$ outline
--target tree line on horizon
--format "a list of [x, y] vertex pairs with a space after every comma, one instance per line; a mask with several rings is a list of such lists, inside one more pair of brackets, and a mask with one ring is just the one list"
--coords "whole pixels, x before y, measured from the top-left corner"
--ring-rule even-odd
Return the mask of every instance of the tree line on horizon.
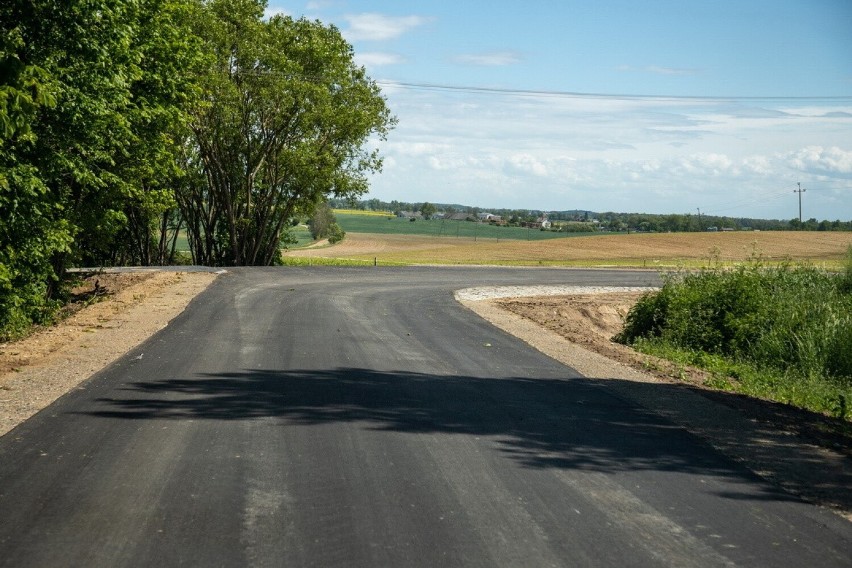
[[395, 122], [377, 85], [355, 61], [352, 48], [333, 25], [281, 16], [264, 19], [265, 0], [8, 0], [0, 4], [0, 340], [34, 322], [48, 321], [67, 295], [66, 271], [74, 266], [159, 265], [175, 263], [178, 234], [187, 235], [192, 263], [208, 265], [266, 265], [278, 262], [293, 218], [307, 218], [329, 197], [358, 197], [366, 192], [368, 175], [381, 169], [381, 157], [365, 145], [370, 137], [384, 138]]
[[[427, 203], [437, 212], [446, 214], [467, 213], [474, 219], [480, 213], [486, 212], [501, 216], [506, 220], [515, 219], [519, 222], [530, 222], [545, 216], [551, 221], [559, 221], [579, 223], [592, 223], [599, 230], [615, 232], [701, 232], [709, 230], [809, 231], [852, 231], [852, 221], [808, 219], [800, 222], [798, 218], [787, 220], [730, 217], [701, 214], [661, 214], [606, 212], [596, 212], [588, 210], [570, 210], [554, 211], [501, 208], [486, 208], [453, 204]], [[420, 211], [424, 204], [394, 200], [338, 198], [329, 201], [332, 207], [360, 210], [399, 212], [404, 211]]]

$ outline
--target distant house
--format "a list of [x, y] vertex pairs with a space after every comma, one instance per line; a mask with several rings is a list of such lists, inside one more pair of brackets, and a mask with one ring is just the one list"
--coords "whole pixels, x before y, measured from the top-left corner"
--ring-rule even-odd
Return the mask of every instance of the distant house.
[[448, 220], [461, 221], [465, 221], [469, 217], [469, 213], [454, 213], [450, 215], [445, 215], [444, 219]]
[[421, 212], [417, 211], [398, 211], [397, 216], [401, 218], [414, 219], [418, 219], [422, 217]]

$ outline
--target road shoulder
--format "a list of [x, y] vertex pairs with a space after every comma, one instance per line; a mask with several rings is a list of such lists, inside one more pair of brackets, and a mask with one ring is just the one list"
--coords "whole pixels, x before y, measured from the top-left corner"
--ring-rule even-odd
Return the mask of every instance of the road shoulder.
[[95, 301], [55, 325], [41, 329], [24, 339], [8, 343], [0, 343], [0, 437], [68, 392], [81, 386], [84, 381], [142, 343], [180, 314], [194, 297], [205, 289], [216, 278], [216, 274], [205, 272], [153, 272], [94, 275], [91, 280], [97, 291], [92, 297]]
[[[808, 501], [833, 510], [852, 522], [852, 459], [849, 455], [849, 448], [836, 447], [802, 434], [795, 423], [800, 413], [794, 409], [778, 409], [778, 405], [733, 394], [710, 391], [692, 383], [661, 378], [572, 342], [546, 326], [508, 310], [499, 299], [456, 298], [470, 310], [499, 328], [517, 337], [549, 356], [574, 369], [586, 377], [603, 381], [616, 394], [662, 416], [706, 441], [720, 452], [777, 486]], [[767, 405], [773, 408], [771, 413], [766, 410]]]

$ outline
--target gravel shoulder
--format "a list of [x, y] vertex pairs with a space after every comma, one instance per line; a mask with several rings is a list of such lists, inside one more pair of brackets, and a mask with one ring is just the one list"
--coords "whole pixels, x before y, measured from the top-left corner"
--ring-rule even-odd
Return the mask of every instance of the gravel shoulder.
[[187, 306], [189, 302], [215, 279], [215, 274], [203, 272], [190, 273], [149, 271], [143, 272], [95, 274], [85, 279], [74, 291], [78, 300], [71, 308], [72, 313], [55, 325], [37, 330], [25, 339], [8, 343], [0, 343], [0, 435], [4, 434], [66, 393], [80, 386], [85, 380], [135, 347], [164, 327]]
[[[471, 288], [456, 292], [457, 300], [484, 319], [590, 378], [605, 381], [614, 392], [670, 419], [673, 423], [708, 441], [712, 446], [788, 492], [835, 511], [852, 521], [852, 445], [848, 438], [835, 434], [829, 419], [773, 403], [703, 388], [701, 371], [677, 368], [609, 341], [620, 330], [627, 311], [647, 289], [554, 287]], [[214, 273], [137, 272], [92, 275], [76, 291], [80, 299], [76, 311], [54, 326], [37, 331], [25, 339], [0, 345], [0, 436], [70, 391], [81, 387], [88, 378], [134, 348], [165, 326], [217, 277]]]

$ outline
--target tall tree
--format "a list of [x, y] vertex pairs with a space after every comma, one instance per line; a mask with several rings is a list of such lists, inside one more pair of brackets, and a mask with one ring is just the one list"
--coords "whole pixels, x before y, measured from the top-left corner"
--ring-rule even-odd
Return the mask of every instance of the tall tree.
[[50, 316], [53, 306], [48, 293], [49, 284], [55, 279], [51, 260], [56, 251], [67, 250], [71, 242], [71, 233], [68, 226], [61, 217], [58, 204], [48, 198], [49, 189], [28, 157], [37, 141], [34, 126], [42, 109], [54, 106], [57, 86], [45, 69], [30, 62], [23, 54], [26, 50], [25, 27], [15, 18], [15, 6], [8, 4], [0, 8], [0, 129], [0, 340], [4, 340], [26, 329], [32, 321], [41, 322]]
[[124, 213], [128, 221], [122, 231], [117, 234], [112, 248], [113, 262], [120, 264], [168, 264], [173, 262], [176, 237], [183, 224], [174, 195], [175, 186], [181, 184], [186, 173], [180, 165], [188, 135], [188, 112], [198, 101], [200, 94], [196, 81], [206, 62], [200, 39], [191, 33], [191, 23], [199, 17], [201, 5], [194, 0], [146, 0], [136, 35], [140, 74], [130, 85], [131, 104], [126, 113], [134, 139], [131, 154], [117, 157], [116, 164], [122, 178], [128, 181]]
[[279, 260], [281, 240], [291, 217], [309, 215], [324, 198], [358, 196], [367, 191], [367, 174], [382, 167], [378, 153], [364, 148], [369, 136], [384, 137], [394, 121], [376, 84], [354, 63], [352, 49], [336, 28], [307, 20], [279, 16], [263, 21], [263, 3], [250, 0], [213, 0], [207, 4], [206, 17], [200, 20], [198, 33], [215, 60], [200, 82], [207, 97], [191, 121], [195, 148], [187, 158], [201, 168], [205, 182], [186, 185], [178, 198], [187, 223], [195, 261], [206, 264], [267, 265]]

